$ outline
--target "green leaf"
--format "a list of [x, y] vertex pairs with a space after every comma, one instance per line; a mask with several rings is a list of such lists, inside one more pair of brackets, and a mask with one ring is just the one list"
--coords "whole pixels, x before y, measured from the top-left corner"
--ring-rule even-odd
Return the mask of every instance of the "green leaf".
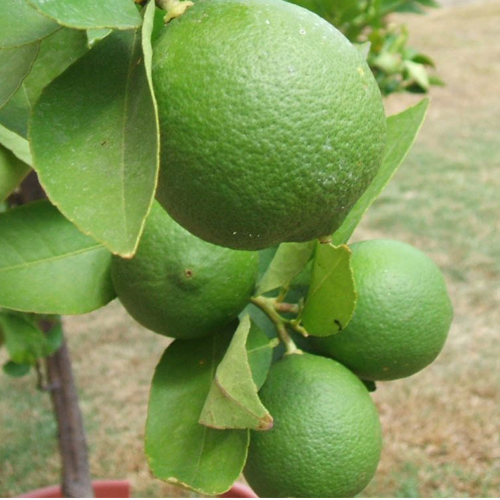
[[275, 339], [270, 340], [264, 332], [252, 321], [246, 344], [248, 360], [251, 370], [253, 380], [258, 390], [260, 390], [266, 379], [273, 357], [273, 350], [279, 342]]
[[269, 247], [269, 248], [258, 251], [259, 255], [259, 268], [258, 272], [257, 283], [261, 281], [262, 278], [266, 272], [274, 257], [277, 251], [279, 246]]
[[52, 20], [40, 14], [23, 0], [2, 0], [2, 14], [0, 17], [0, 47], [4, 48], [21, 46], [33, 43], [46, 37], [61, 27]]
[[433, 60], [428, 56], [424, 54], [421, 54], [417, 53], [410, 58], [413, 62], [429, 66], [433, 68], [435, 68], [435, 64]]
[[406, 157], [416, 138], [425, 118], [429, 102], [427, 97], [417, 104], [398, 114], [390, 116], [387, 121], [387, 145], [384, 159], [376, 176], [370, 185], [352, 209], [340, 228], [334, 233], [332, 243], [338, 245], [347, 242], [362, 218], [368, 209], [384, 189]]
[[434, 0], [417, 0], [418, 2], [419, 3], [425, 6], [429, 7], [436, 8], [440, 6], [440, 3]]
[[207, 399], [201, 413], [199, 422], [204, 425], [216, 429], [244, 429], [267, 430], [273, 426], [273, 419], [258, 397], [258, 390], [253, 378], [246, 347], [247, 338], [251, 327], [250, 317], [246, 315], [241, 321], [234, 335], [226, 354], [217, 368]]
[[3, 126], [23, 137], [27, 136], [28, 123], [32, 108], [44, 88], [68, 67], [88, 50], [86, 36], [84, 32], [68, 29], [61, 29], [40, 42], [40, 50], [31, 70], [19, 89], [6, 105], [0, 111], [0, 121]]
[[2, 311], [0, 314], [0, 328], [2, 331], [6, 348], [12, 361], [18, 364], [22, 364], [33, 365], [39, 359], [44, 357], [50, 353], [49, 345], [43, 332], [36, 327], [31, 321], [19, 314]]
[[444, 81], [435, 75], [430, 75], [429, 77], [429, 81], [430, 85], [440, 86], [444, 86], [446, 85]]
[[21, 87], [0, 110], [0, 125], [5, 126], [7, 129], [24, 138], [27, 138], [27, 129], [31, 105], [21, 86]]
[[103, 39], [111, 33], [113, 31], [110, 29], [89, 29], [91, 30], [87, 30], [87, 43], [89, 47], [90, 48], [94, 46], [94, 44]]
[[30, 167], [20, 160], [9, 150], [0, 145], [0, 202], [5, 200], [17, 186], [21, 183], [24, 178], [30, 171]]
[[365, 60], [367, 59], [370, 51], [371, 46], [371, 42], [369, 41], [365, 41], [367, 42], [353, 44], [355, 45], [354, 46], [360, 53]]
[[143, 50], [141, 50], [141, 35], [139, 31], [115, 31], [103, 40], [47, 87], [34, 108], [30, 128], [30, 135], [34, 164], [46, 193], [68, 219], [74, 222], [80, 229], [105, 245], [113, 252], [128, 258], [134, 254], [153, 200], [159, 163], [159, 138], [157, 114], [149, 74], [151, 51], [148, 31], [152, 25], [152, 19], [146, 19], [144, 25]]
[[0, 108], [10, 99], [20, 86], [22, 82], [29, 72], [38, 53], [40, 43], [36, 42], [31, 44], [20, 47], [4, 49], [0, 49]]
[[271, 263], [257, 287], [257, 294], [260, 295], [277, 288], [288, 286], [293, 280], [304, 268], [307, 264], [314, 250], [315, 241], [301, 243], [282, 243], [279, 247]]
[[230, 325], [223, 331], [211, 337], [193, 340], [176, 340], [167, 348], [156, 369], [151, 388], [146, 431], [146, 452], [151, 470], [156, 477], [170, 483], [185, 486], [207, 495], [218, 495], [228, 490], [240, 475], [246, 459], [249, 436], [249, 430], [222, 430], [212, 429], [199, 424], [198, 420], [212, 383], [216, 368], [223, 357], [234, 331], [234, 325]]
[[[147, 81], [151, 94], [152, 99], [155, 112], [155, 121], [158, 122], [156, 100], [154, 95], [154, 91], [152, 77], [152, 58], [153, 54], [152, 43], [153, 32], [155, 28], [155, 24], [157, 9], [154, 2], [150, 1], [145, 10], [142, 31], [141, 41]], [[156, 133], [159, 137], [159, 132]]]
[[152, 36], [152, 41], [155, 42], [157, 38], [161, 35], [165, 27], [165, 10], [158, 8], [155, 9]]
[[58, 319], [52, 328], [45, 334], [47, 342], [47, 355], [50, 355], [57, 351], [61, 346], [63, 342], [63, 334], [62, 323], [59, 317]]
[[42, 201], [23, 206], [0, 214], [0, 303], [0, 307], [21, 311], [51, 314], [82, 314], [96, 309], [106, 304], [116, 296], [112, 285], [110, 273], [111, 255], [102, 245], [82, 233], [46, 201]]
[[398, 54], [394, 54], [387, 52], [382, 52], [381, 54], [375, 57], [371, 60], [371, 64], [376, 67], [389, 74], [394, 74], [398, 73], [402, 71], [403, 65], [400, 57]]
[[405, 2], [402, 6], [394, 10], [396, 11], [394, 12], [405, 13], [419, 14], [421, 15], [425, 14], [425, 10], [421, 7], [415, 2]]
[[139, 27], [142, 22], [141, 16], [132, 0], [28, 0], [29, 3], [43, 14], [52, 19], [61, 25], [82, 30], [89, 29], [93, 29], [110, 28], [122, 30], [128, 30]]
[[3, 370], [5, 374], [14, 378], [19, 378], [24, 376], [28, 374], [31, 368], [30, 365], [24, 364], [19, 364], [12, 361], [9, 361], [3, 365]]
[[[277, 331], [275, 326], [264, 311], [259, 307], [250, 302], [240, 314], [240, 318], [244, 316], [245, 314], [249, 314], [252, 322], [267, 338], [270, 342], [275, 342], [277, 347], [279, 343], [277, 335]], [[253, 378], [258, 387], [260, 380]]]
[[24, 138], [13, 132], [4, 127], [0, 123], [0, 144], [11, 151], [18, 158], [28, 165], [32, 166], [32, 159], [29, 145], [28, 141]]
[[405, 61], [404, 64], [405, 68], [408, 72], [409, 76], [424, 90], [428, 90], [429, 86], [429, 80], [427, 71], [424, 65], [411, 61]]
[[317, 336], [327, 336], [337, 333], [347, 326], [353, 315], [357, 299], [352, 271], [350, 263], [351, 257], [351, 251], [345, 244], [337, 247], [330, 244], [318, 244], [314, 259], [311, 283], [304, 308], [301, 316], [302, 324], [310, 335]]

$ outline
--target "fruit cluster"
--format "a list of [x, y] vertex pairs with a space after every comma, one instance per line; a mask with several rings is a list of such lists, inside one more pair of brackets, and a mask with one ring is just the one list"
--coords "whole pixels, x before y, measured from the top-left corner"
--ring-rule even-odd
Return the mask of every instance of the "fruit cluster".
[[[252, 431], [245, 477], [259, 495], [267, 497], [295, 496], [302, 497], [351, 496], [361, 491], [374, 475], [381, 453], [381, 432], [377, 411], [369, 395], [367, 381], [391, 380], [409, 376], [424, 368], [435, 359], [443, 347], [452, 318], [452, 309], [443, 277], [433, 262], [420, 251], [406, 244], [390, 240], [370, 240], [351, 245], [352, 257], [351, 262], [358, 298], [354, 315], [348, 326], [335, 335], [308, 337], [300, 341], [301, 349], [284, 356], [272, 366], [259, 395], [274, 421], [271, 430]], [[179, 226], [157, 203], [149, 217], [138, 252], [132, 261], [115, 257], [112, 265], [113, 281], [120, 300], [135, 319], [151, 330], [179, 339], [195, 339], [218, 334], [227, 329], [248, 304], [255, 285], [259, 263], [259, 252], [231, 250], [202, 241]], [[298, 312], [301, 306], [284, 302], [288, 298], [307, 297], [307, 280], [295, 280], [288, 292], [270, 300], [276, 311], [288, 310]], [[279, 335], [273, 323], [255, 317], [271, 338]], [[266, 260], [265, 252], [261, 252], [261, 262]]]
[[[119, 298], [132, 316], [150, 330], [178, 339], [169, 353], [209, 336], [235, 335], [208, 376], [213, 383], [202, 408], [193, 409], [196, 425], [220, 429], [252, 429], [244, 475], [257, 494], [267, 497], [332, 497], [357, 495], [375, 474], [381, 451], [381, 430], [377, 411], [369, 393], [375, 381], [402, 378], [420, 371], [435, 359], [443, 347], [452, 318], [452, 308], [441, 272], [427, 256], [409, 245], [388, 240], [365, 241], [341, 248], [352, 290], [342, 300], [355, 312], [338, 319], [337, 310], [312, 312], [315, 296], [334, 271], [334, 265], [319, 262], [323, 246], [338, 251], [329, 241], [378, 174], [386, 144], [386, 120], [378, 87], [361, 54], [332, 26], [307, 10], [278, 0], [200, 0], [168, 24], [156, 39], [153, 58], [153, 80], [160, 118], [161, 168], [156, 202], [149, 217], [137, 253], [130, 261], [115, 256], [112, 268], [113, 283]], [[319, 238], [319, 243], [303, 243], [306, 256], [287, 280], [254, 295], [258, 276], [290, 265], [279, 252], [269, 265], [270, 248], [284, 242], [307, 242]], [[247, 340], [248, 329], [261, 328], [276, 346], [275, 363], [257, 376], [246, 355], [234, 364], [235, 354]], [[196, 489], [196, 482], [164, 472], [171, 479]], [[161, 452], [156, 442], [150, 446], [150, 462], [157, 462]], [[243, 335], [240, 328], [249, 312], [252, 321]], [[245, 379], [244, 366], [251, 365], [253, 381]], [[227, 382], [227, 366], [233, 363], [234, 378]], [[176, 412], [171, 403], [161, 406], [166, 411]], [[250, 416], [263, 414], [255, 425]], [[321, 321], [309, 320], [321, 314]]]

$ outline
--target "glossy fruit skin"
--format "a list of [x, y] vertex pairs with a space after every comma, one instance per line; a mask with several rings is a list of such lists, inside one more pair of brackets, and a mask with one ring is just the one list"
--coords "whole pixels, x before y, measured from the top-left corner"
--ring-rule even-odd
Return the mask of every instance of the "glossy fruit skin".
[[377, 410], [362, 382], [346, 368], [334, 360], [310, 354], [294, 354], [283, 358], [272, 367], [260, 394], [262, 401], [273, 417], [275, 426], [269, 431], [252, 431], [248, 458], [244, 473], [249, 484], [260, 497], [319, 497], [347, 497], [355, 495], [364, 489], [375, 473], [381, 453], [381, 430]]
[[252, 250], [266, 248], [284, 241], [305, 241], [333, 233], [376, 174], [384, 154], [386, 135], [386, 123], [380, 92], [369, 68], [357, 49], [334, 27], [312, 12], [281, 0], [199, 0], [180, 17], [167, 24], [154, 45], [153, 80], [159, 110], [162, 157], [157, 198], [175, 220], [200, 238], [226, 247]]
[[148, 329], [170, 337], [189, 339], [210, 335], [233, 320], [247, 304], [253, 291], [258, 269], [258, 256], [256, 252], [237, 251], [210, 244], [194, 236], [173, 221], [159, 204], [154, 203], [135, 257], [129, 260], [114, 256], [112, 263], [112, 278], [118, 297], [131, 316]]
[[334, 357], [363, 379], [372, 380], [392, 380], [410, 376], [428, 366], [442, 350], [453, 318], [453, 308], [442, 273], [432, 260], [419, 250], [405, 243], [392, 240], [367, 240], [352, 245], [352, 266], [358, 299], [353, 318], [347, 327], [339, 333], [330, 337], [314, 338], [313, 344], [322, 354]]

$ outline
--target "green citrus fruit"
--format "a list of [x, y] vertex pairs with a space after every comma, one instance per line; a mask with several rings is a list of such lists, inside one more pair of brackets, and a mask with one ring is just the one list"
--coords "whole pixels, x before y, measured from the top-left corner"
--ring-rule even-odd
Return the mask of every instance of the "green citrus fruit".
[[270, 431], [252, 431], [248, 458], [244, 473], [248, 483], [260, 497], [310, 497], [315, 498], [352, 496], [364, 489], [374, 475], [381, 454], [381, 430], [377, 411], [364, 384], [345, 367], [333, 360], [309, 354], [296, 354], [287, 356], [271, 367], [268, 377], [260, 393], [261, 400], [274, 418], [274, 426]]
[[154, 204], [147, 220], [144, 232], [135, 256], [131, 261], [114, 256], [112, 264], [112, 278], [118, 297], [131, 316], [147, 328], [161, 334], [177, 338], [195, 338], [208, 335], [233, 320], [247, 304], [253, 291], [258, 267], [258, 253], [233, 250], [210, 244], [194, 236], [174, 222], [159, 204]]
[[180, 17], [168, 23], [155, 42], [153, 58], [153, 81], [159, 110], [162, 157], [157, 198], [174, 219], [194, 234], [210, 242], [238, 249], [261, 249], [286, 241], [305, 241], [333, 233], [376, 174], [385, 149], [386, 125], [380, 92], [369, 68], [359, 52], [338, 30], [317, 15], [301, 7], [279, 0], [199, 0]]
[[352, 267], [358, 295], [358, 301], [353, 318], [347, 327], [339, 333], [330, 337], [314, 338], [313, 342], [322, 354], [334, 357], [362, 378], [369, 380], [392, 380], [409, 376], [421, 370], [432, 362], [443, 348], [453, 316], [453, 310], [444, 279], [438, 267], [421, 251], [405, 243], [389, 240], [369, 240], [352, 245]]

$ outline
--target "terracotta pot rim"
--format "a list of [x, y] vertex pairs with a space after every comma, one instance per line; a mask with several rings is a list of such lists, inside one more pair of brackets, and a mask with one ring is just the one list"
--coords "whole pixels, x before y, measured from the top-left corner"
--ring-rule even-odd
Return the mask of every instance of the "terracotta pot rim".
[[[92, 481], [92, 485], [95, 492], [96, 498], [130, 498], [130, 482], [127, 480], [98, 480]], [[36, 489], [24, 494], [18, 496], [18, 498], [62, 498], [60, 485], [56, 485], [47, 487]], [[240, 483], [235, 483], [229, 491], [219, 496], [221, 498], [258, 498], [248, 485]]]
[[[98, 480], [92, 481], [92, 486], [95, 492], [96, 498], [130, 498], [130, 482], [127, 480], [115, 480]], [[60, 485], [55, 485], [33, 490], [29, 492], [18, 496], [18, 498], [62, 498], [61, 489]]]

